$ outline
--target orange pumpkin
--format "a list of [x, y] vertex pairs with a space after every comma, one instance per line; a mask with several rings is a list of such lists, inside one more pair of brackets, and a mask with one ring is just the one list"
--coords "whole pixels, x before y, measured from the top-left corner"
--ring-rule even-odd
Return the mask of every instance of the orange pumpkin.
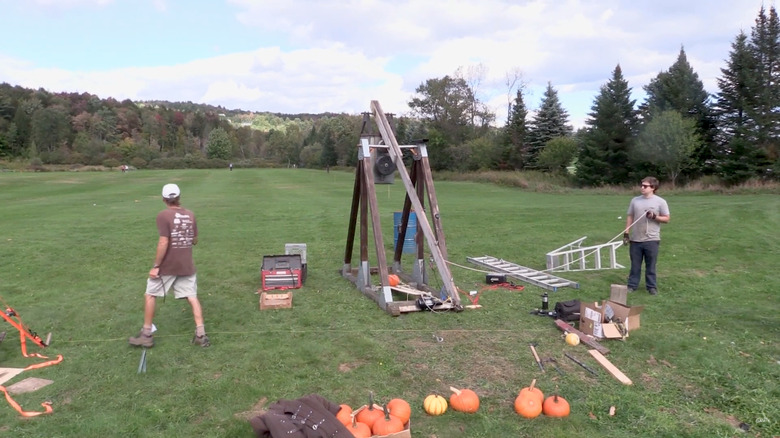
[[515, 399], [514, 406], [515, 411], [520, 415], [526, 418], [534, 418], [538, 416], [542, 413], [542, 401], [532, 394], [521, 394]]
[[336, 416], [341, 423], [345, 425], [350, 425], [352, 421], [352, 409], [349, 405], [345, 404], [340, 405], [341, 408]]
[[471, 413], [477, 412], [480, 402], [478, 395], [473, 391], [469, 389], [458, 389], [450, 386], [450, 390], [454, 393], [451, 394], [449, 404], [455, 410], [460, 412]]
[[374, 421], [384, 415], [381, 409], [377, 409], [374, 403], [373, 392], [370, 392], [369, 399], [369, 404], [364, 408], [357, 413], [356, 418], [358, 422], [364, 423], [370, 426], [374, 423]]
[[400, 278], [398, 275], [394, 274], [389, 274], [388, 277], [388, 281], [390, 286], [397, 286], [399, 283], [400, 285]]
[[404, 425], [409, 421], [411, 414], [411, 409], [410, 404], [403, 399], [399, 398], [394, 398], [387, 403], [387, 407], [391, 415], [397, 417]]
[[544, 400], [544, 395], [542, 391], [536, 387], [535, 388], [536, 379], [533, 379], [531, 385], [528, 387], [521, 389], [520, 393], [519, 393], [518, 397], [528, 395], [532, 395], [538, 398], [540, 404], [542, 404]]
[[346, 427], [355, 438], [371, 438], [372, 434], [371, 428], [366, 424], [358, 421], [353, 417], [351, 424]]
[[546, 416], [555, 417], [567, 417], [570, 413], [570, 406], [568, 402], [563, 398], [556, 394], [549, 397], [544, 401], [542, 408], [543, 408], [543, 412]]
[[387, 405], [385, 405], [383, 411], [383, 416], [375, 420], [375, 421], [372, 425], [371, 429], [374, 435], [384, 436], [402, 431], [404, 428], [404, 423], [395, 416], [391, 415]]

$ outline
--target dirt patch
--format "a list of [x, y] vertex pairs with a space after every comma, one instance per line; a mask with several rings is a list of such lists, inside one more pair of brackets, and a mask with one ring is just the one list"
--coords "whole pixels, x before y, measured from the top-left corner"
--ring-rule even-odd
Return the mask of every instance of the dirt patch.
[[268, 401], [266, 397], [262, 397], [250, 410], [234, 414], [235, 417], [240, 419], [249, 420], [253, 418], [264, 414], [267, 410]]

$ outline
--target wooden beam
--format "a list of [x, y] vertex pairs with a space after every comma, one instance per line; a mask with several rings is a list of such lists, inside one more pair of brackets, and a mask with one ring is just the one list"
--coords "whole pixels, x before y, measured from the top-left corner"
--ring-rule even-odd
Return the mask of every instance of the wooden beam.
[[611, 351], [602, 345], [592, 337], [576, 329], [569, 324], [562, 320], [556, 318], [555, 322], [556, 326], [563, 331], [576, 334], [580, 339], [583, 344], [587, 345], [603, 354], [607, 354]]
[[601, 365], [614, 377], [622, 383], [626, 385], [632, 385], [633, 382], [622, 372], [605, 357], [601, 353], [596, 350], [587, 350], [597, 361]]
[[[378, 101], [372, 101], [371, 105], [376, 117], [379, 130], [391, 156], [395, 163], [410, 199], [417, 214], [417, 223], [427, 239], [431, 254], [438, 269], [446, 292], [454, 304], [460, 307], [460, 298], [445, 259], [446, 255], [432, 229], [420, 200], [417, 195], [406, 168], [403, 164], [401, 151], [386, 117]], [[431, 206], [435, 213], [435, 217], [438, 221], [438, 206]], [[428, 187], [430, 193], [431, 187]]]

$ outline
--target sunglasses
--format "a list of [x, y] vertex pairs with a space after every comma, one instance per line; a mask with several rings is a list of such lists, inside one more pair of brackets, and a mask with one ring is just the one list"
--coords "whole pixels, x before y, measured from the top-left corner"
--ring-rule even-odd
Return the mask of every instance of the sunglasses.
[[647, 184], [640, 184], [642, 188], [651, 188], [654, 186]]

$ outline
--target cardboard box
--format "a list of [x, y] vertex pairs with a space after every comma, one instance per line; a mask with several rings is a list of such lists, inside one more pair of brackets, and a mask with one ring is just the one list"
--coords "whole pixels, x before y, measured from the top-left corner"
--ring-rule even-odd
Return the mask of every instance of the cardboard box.
[[[411, 438], [410, 426], [411, 420], [405, 425], [405, 429], [399, 432], [387, 435], [372, 435], [372, 438]], [[352, 416], [356, 416], [361, 410], [366, 409], [369, 405], [364, 405], [359, 408], [353, 411]], [[383, 409], [381, 405], [374, 404], [374, 409]]]
[[640, 316], [644, 306], [629, 306], [609, 300], [605, 300], [600, 304], [595, 302], [591, 303], [581, 302], [579, 330], [594, 337], [611, 339], [627, 337], [629, 332], [639, 328], [641, 324]]

